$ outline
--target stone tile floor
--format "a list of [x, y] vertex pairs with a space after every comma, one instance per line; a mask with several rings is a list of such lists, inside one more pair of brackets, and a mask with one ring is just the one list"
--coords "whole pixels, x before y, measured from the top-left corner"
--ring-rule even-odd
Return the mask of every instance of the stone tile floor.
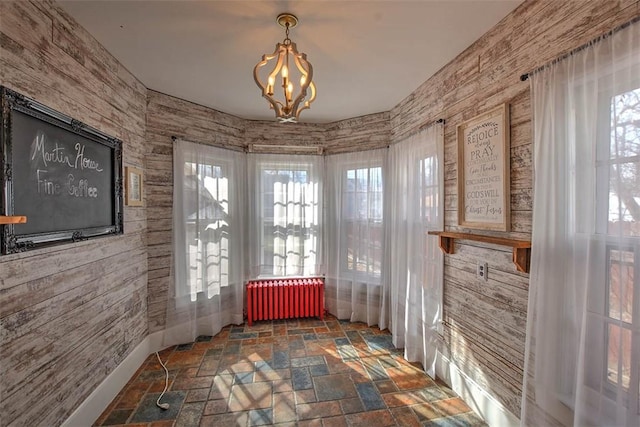
[[159, 353], [170, 372], [169, 389], [161, 401], [171, 404], [168, 410], [159, 409], [155, 403], [164, 387], [164, 373], [154, 354], [150, 356], [96, 422], [95, 426], [120, 425], [141, 427], [226, 426], [366, 426], [487, 426], [444, 382], [429, 378], [418, 365], [404, 361], [401, 350], [393, 348], [389, 332], [362, 324], [339, 321], [330, 316], [323, 321], [312, 319], [260, 322], [251, 326], [228, 326], [215, 336], [201, 336], [194, 342], [165, 349]]

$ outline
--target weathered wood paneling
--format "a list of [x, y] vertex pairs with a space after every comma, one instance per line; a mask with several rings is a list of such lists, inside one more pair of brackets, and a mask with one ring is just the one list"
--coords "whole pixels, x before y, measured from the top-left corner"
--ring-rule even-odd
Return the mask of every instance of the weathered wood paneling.
[[[0, 426], [59, 425], [147, 335], [147, 281], [146, 208], [125, 208], [124, 235], [56, 246], [25, 253], [0, 257], [0, 402]], [[52, 1], [1, 1], [0, 6], [0, 83], [53, 108], [123, 140], [123, 164], [144, 167], [146, 88], [114, 59], [99, 43]]]
[[170, 282], [173, 180], [173, 145], [172, 136], [199, 143], [237, 150], [244, 150], [246, 146], [245, 137], [245, 125], [247, 121], [233, 116], [154, 91], [148, 91], [146, 137], [146, 175], [148, 250], [148, 325], [150, 333], [163, 329], [165, 324], [166, 306]]
[[[274, 120], [272, 121], [245, 121], [246, 126], [245, 131], [245, 142], [247, 146], [251, 144], [267, 145], [287, 145], [303, 147], [324, 147], [326, 139], [325, 133], [326, 125], [322, 124], [306, 123], [279, 123]], [[278, 153], [278, 149], [265, 151], [268, 152]]]
[[[457, 225], [457, 152], [456, 125], [505, 102], [510, 103], [511, 121], [511, 189], [512, 231], [508, 233], [483, 232], [487, 234], [520, 239], [531, 239], [533, 184], [532, 173], [533, 163], [530, 84], [519, 80], [520, 76], [620, 25], [640, 14], [640, 3], [635, 0], [609, 1], [577, 1], [527, 0], [491, 30], [418, 88], [391, 111], [391, 132], [394, 143], [422, 124], [445, 117], [445, 229], [449, 231], [466, 231]], [[524, 354], [528, 289], [528, 275], [517, 272], [510, 261], [511, 252], [504, 248], [461, 240], [456, 242], [455, 254], [446, 256], [444, 295], [445, 342], [441, 350], [452, 357], [463, 371], [482, 386], [515, 415], [519, 415]], [[480, 281], [475, 277], [476, 265], [481, 260], [489, 263], [489, 282]]]
[[390, 115], [388, 111], [383, 113], [372, 114], [332, 123], [327, 126], [326, 137], [326, 154], [333, 154], [345, 152], [362, 151], [383, 148], [389, 146], [391, 142]]

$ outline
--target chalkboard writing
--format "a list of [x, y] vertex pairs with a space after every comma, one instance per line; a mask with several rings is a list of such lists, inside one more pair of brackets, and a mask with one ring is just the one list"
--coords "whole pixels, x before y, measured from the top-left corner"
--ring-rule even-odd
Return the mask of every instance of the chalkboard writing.
[[459, 224], [468, 227], [507, 231], [509, 227], [509, 149], [508, 106], [504, 105], [484, 115], [477, 117], [458, 127], [458, 144], [459, 156], [458, 160]]
[[36, 247], [42, 244], [80, 239], [122, 232], [122, 201], [121, 142], [5, 88], [2, 88], [3, 117], [2, 154], [4, 175], [3, 180], [3, 213], [27, 216], [27, 223], [12, 225], [3, 237], [3, 253], [9, 253]]

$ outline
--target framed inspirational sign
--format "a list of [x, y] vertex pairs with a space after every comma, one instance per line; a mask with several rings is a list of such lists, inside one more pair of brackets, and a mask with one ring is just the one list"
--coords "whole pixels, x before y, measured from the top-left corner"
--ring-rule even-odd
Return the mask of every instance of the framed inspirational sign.
[[2, 185], [0, 203], [0, 215], [22, 215], [27, 217], [27, 223], [2, 226], [1, 247], [3, 254], [15, 253], [51, 244], [76, 241], [101, 236], [123, 233], [122, 178], [122, 142], [9, 89], [0, 87], [2, 109], [0, 139], [0, 161]]
[[509, 104], [503, 104], [458, 126], [457, 131], [458, 153], [458, 224], [463, 227], [501, 231], [509, 231], [510, 227], [510, 141]]

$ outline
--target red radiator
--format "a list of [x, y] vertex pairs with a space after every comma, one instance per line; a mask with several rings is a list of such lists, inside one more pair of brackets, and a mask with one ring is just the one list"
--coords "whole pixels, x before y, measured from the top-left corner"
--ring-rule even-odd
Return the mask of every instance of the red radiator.
[[253, 321], [296, 318], [303, 317], [319, 317], [322, 321], [324, 312], [324, 281], [320, 278], [314, 278], [258, 280], [248, 282], [246, 287], [247, 291], [247, 305], [248, 323], [250, 327]]

